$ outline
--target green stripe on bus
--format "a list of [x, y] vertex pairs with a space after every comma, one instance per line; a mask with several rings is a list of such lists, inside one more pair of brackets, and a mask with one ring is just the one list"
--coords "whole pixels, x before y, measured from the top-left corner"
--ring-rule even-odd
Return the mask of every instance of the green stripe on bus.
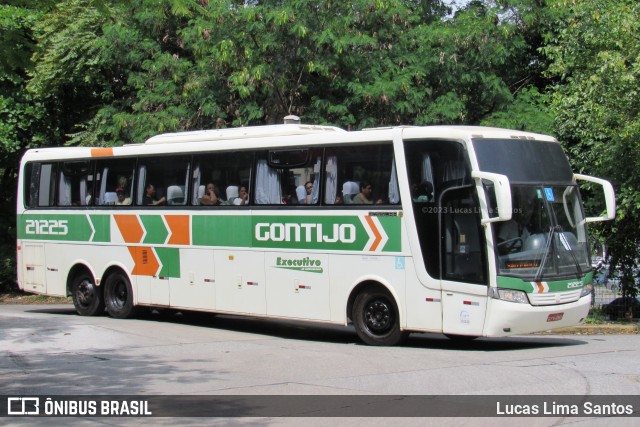
[[110, 226], [111, 222], [110, 221], [111, 215], [90, 215], [90, 219], [93, 225], [95, 232], [92, 241], [95, 242], [111, 242]]
[[36, 215], [20, 215], [18, 219], [18, 225], [17, 236], [21, 239], [35, 239], [59, 241], [74, 241], [89, 242], [93, 234], [93, 230], [86, 214], [74, 215], [48, 214], [38, 214]]
[[379, 227], [373, 220], [369, 223], [356, 216], [286, 216], [252, 216], [254, 233], [252, 243], [253, 247], [283, 249], [332, 250], [361, 251], [380, 251], [385, 252], [400, 251], [401, 247], [400, 226], [400, 218], [396, 216], [382, 217], [375, 217], [380, 223]]
[[192, 227], [192, 244], [198, 246], [251, 247], [251, 216], [229, 216], [195, 215], [191, 217]]
[[[317, 250], [339, 250], [359, 252], [401, 252], [401, 216], [369, 216], [343, 215], [337, 216], [299, 215], [191, 215], [191, 244], [197, 246]], [[18, 220], [18, 237], [22, 239], [37, 239], [63, 241], [104, 242], [112, 242], [111, 229], [111, 214], [79, 215], [39, 214], [37, 215], [21, 215]], [[142, 243], [148, 245], [161, 245], [166, 242], [170, 232], [161, 215], [143, 215], [138, 216], [145, 233]]]
[[164, 244], [169, 234], [169, 233], [161, 216], [157, 215], [140, 215], [139, 217], [146, 232], [144, 239], [142, 243], [147, 244]]
[[180, 278], [180, 258], [179, 249], [177, 248], [156, 247], [154, 249], [162, 266], [158, 274], [165, 277]]
[[[581, 289], [583, 286], [591, 283], [593, 278], [593, 272], [590, 272], [581, 278], [552, 281], [541, 280], [547, 285], [550, 292], [564, 292], [572, 290]], [[523, 280], [518, 278], [503, 276], [497, 276], [497, 284], [499, 288], [521, 290], [530, 293], [534, 293], [534, 286], [533, 282]]]

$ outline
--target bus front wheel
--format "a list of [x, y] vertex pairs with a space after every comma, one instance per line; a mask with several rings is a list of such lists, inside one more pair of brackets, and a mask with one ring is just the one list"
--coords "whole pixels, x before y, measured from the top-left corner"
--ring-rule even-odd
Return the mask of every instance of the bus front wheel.
[[105, 306], [103, 296], [100, 288], [97, 287], [93, 278], [89, 273], [83, 272], [75, 276], [71, 284], [71, 294], [74, 306], [79, 315], [86, 316], [94, 316], [102, 314], [104, 312]]
[[359, 293], [354, 302], [352, 316], [355, 328], [358, 335], [361, 340], [368, 345], [385, 346], [392, 346], [397, 344], [404, 340], [408, 334], [400, 330], [400, 325], [397, 306], [393, 298], [387, 292], [376, 289], [369, 289]]
[[116, 272], [109, 275], [105, 283], [104, 295], [107, 312], [111, 317], [123, 319], [133, 317], [136, 313], [136, 308], [133, 303], [133, 293], [130, 281], [126, 275], [121, 272]]

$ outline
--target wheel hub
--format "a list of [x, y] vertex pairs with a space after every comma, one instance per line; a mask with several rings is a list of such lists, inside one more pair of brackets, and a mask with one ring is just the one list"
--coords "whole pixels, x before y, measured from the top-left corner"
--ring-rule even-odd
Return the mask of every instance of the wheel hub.
[[392, 322], [392, 315], [389, 306], [384, 301], [376, 300], [368, 304], [365, 310], [365, 317], [367, 325], [369, 328], [377, 332], [383, 331], [389, 328]]
[[94, 295], [93, 290], [93, 286], [89, 283], [87, 281], [83, 281], [78, 287], [77, 295], [78, 299], [81, 304], [86, 305], [90, 303], [93, 299]]

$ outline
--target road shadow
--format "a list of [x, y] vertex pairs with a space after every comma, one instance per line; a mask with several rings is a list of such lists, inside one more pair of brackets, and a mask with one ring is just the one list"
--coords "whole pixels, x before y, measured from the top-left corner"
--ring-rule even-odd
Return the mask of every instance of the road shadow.
[[[341, 344], [364, 345], [358, 338], [352, 326], [331, 325], [295, 320], [267, 319], [263, 318], [163, 309], [149, 309], [144, 311], [136, 318], [140, 321], [177, 323], [195, 327], [220, 329], [229, 331], [262, 335], [285, 339]], [[447, 350], [460, 350], [493, 352], [586, 345], [587, 341], [572, 337], [561, 336], [534, 335], [493, 338], [478, 338], [474, 340], [452, 340], [441, 334], [429, 333], [412, 333], [401, 347]], [[76, 315], [73, 306], [57, 307], [39, 307], [28, 312], [35, 313], [44, 313], [65, 316]]]

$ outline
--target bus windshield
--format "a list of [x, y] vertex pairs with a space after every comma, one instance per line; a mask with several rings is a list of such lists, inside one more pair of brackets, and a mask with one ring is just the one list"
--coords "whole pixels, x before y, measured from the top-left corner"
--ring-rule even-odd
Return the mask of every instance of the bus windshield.
[[568, 277], [579, 277], [585, 274], [590, 267], [584, 218], [577, 187], [573, 185], [512, 185], [513, 207], [512, 220], [494, 224], [494, 231], [499, 275], [515, 276], [534, 281], [547, 280], [551, 278]]
[[513, 212], [511, 221], [494, 223], [493, 229], [498, 265], [498, 274], [517, 277], [532, 281], [548, 280], [554, 278], [582, 276], [590, 270], [586, 229], [579, 192], [573, 180], [573, 173], [559, 142], [524, 139], [478, 139], [473, 141], [480, 170], [507, 175], [511, 183]]

